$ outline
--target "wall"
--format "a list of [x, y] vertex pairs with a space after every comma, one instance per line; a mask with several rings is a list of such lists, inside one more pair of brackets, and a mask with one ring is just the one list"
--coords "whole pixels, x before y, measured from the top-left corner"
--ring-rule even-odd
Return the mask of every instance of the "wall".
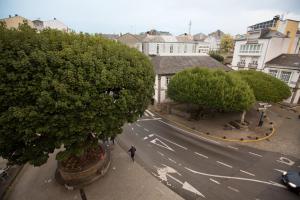
[[19, 26], [19, 24], [23, 24], [25, 19], [26, 22], [27, 20], [28, 25], [33, 28], [34, 28], [34, 26], [33, 22], [27, 19], [20, 16], [16, 16], [12, 17], [3, 19], [0, 20], [3, 21], [6, 23], [7, 28], [16, 28], [16, 30]]
[[288, 52], [289, 42], [290, 42], [290, 38], [272, 38], [270, 41], [266, 54], [265, 63], [278, 56], [281, 54], [286, 53]]

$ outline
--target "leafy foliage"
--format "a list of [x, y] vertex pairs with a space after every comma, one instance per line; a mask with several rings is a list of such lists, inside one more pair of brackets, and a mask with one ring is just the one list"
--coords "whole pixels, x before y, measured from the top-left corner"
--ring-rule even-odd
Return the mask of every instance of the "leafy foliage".
[[8, 30], [1, 24], [0, 29], [0, 102], [0, 155], [8, 160], [13, 164], [22, 164], [28, 162], [34, 165], [40, 165], [46, 162], [50, 153], [64, 145], [65, 150], [57, 156], [61, 159], [81, 155], [94, 145], [100, 139], [114, 134], [121, 133], [121, 128], [125, 122], [133, 122], [142, 114], [150, 102], [153, 95], [154, 75], [153, 68], [148, 58], [136, 50], [98, 36], [94, 36], [87, 34], [69, 34], [53, 30], [46, 30], [39, 33], [25, 25], [20, 26], [19, 30]]
[[178, 73], [172, 78], [168, 86], [168, 96], [173, 100], [182, 103], [189, 103], [197, 105], [203, 109], [211, 109], [221, 111], [240, 111], [244, 110], [249, 109], [254, 102], [255, 99], [252, 91], [246, 82], [242, 81], [239, 77], [234, 74], [230, 74], [222, 70], [214, 70], [203, 68], [191, 68]]
[[224, 61], [224, 57], [220, 54], [218, 53], [220, 52], [214, 51], [210, 51], [209, 53], [210, 57], [214, 58], [215, 59], [220, 62], [223, 62]]
[[227, 53], [233, 50], [234, 45], [234, 41], [232, 36], [229, 34], [224, 34], [221, 39], [220, 48], [222, 52]]
[[243, 71], [230, 72], [239, 75], [243, 80], [247, 82], [253, 91], [256, 99], [258, 101], [273, 103], [279, 102], [289, 97], [291, 94], [290, 90], [287, 84], [280, 80], [268, 74], [262, 72], [250, 70], [241, 70]]

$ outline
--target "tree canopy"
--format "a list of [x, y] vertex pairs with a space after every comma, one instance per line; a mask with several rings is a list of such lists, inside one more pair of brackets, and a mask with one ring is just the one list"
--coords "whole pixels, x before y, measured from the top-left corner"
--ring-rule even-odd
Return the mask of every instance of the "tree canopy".
[[197, 105], [201, 108], [208, 109], [212, 109], [222, 111], [240, 111], [249, 109], [251, 107], [255, 100], [254, 96], [252, 91], [246, 82], [242, 81], [236, 74], [231, 74], [219, 69], [215, 70], [204, 68], [192, 68], [180, 72], [173, 76], [168, 86], [167, 95], [173, 100], [177, 102], [184, 103], [189, 103]]
[[222, 52], [227, 53], [231, 51], [232, 50], [233, 50], [234, 45], [234, 41], [232, 36], [229, 34], [224, 34], [221, 39], [220, 47], [221, 51], [224, 51]]
[[288, 98], [291, 94], [290, 90], [288, 85], [282, 81], [268, 74], [262, 72], [250, 70], [244, 70], [240, 71], [230, 72], [239, 75], [243, 80], [247, 82], [253, 91], [256, 99], [258, 101], [273, 103], [279, 102], [283, 100]]
[[153, 95], [154, 75], [153, 68], [148, 58], [137, 50], [104, 38], [87, 34], [65, 33], [54, 30], [46, 30], [39, 33], [25, 25], [20, 26], [19, 30], [8, 30], [1, 24], [0, 29], [0, 129], [0, 156], [9, 160], [13, 164], [22, 164], [28, 162], [34, 165], [40, 165], [46, 162], [48, 158], [48, 154], [53, 152], [55, 148], [59, 148], [63, 145], [66, 150], [57, 155], [61, 159], [73, 155], [80, 156], [100, 139], [104, 137], [119, 133], [124, 123], [136, 120], [144, 111], [150, 102]]

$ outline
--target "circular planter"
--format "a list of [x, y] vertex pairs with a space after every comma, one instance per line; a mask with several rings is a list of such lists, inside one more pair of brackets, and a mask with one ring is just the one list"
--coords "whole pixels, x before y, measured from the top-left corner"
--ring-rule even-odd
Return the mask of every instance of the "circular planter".
[[55, 175], [57, 182], [63, 185], [68, 189], [75, 189], [80, 188], [89, 184], [95, 181], [103, 176], [108, 170], [111, 162], [110, 151], [108, 148], [102, 147], [106, 151], [105, 152], [102, 158], [98, 160], [98, 161], [84, 167], [83, 169], [79, 170], [70, 170], [63, 167], [61, 161], [58, 161], [58, 166]]

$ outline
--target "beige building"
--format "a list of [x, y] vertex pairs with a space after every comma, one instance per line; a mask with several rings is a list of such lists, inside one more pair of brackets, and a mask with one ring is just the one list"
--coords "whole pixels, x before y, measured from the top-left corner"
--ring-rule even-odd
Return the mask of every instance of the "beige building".
[[9, 15], [9, 17], [8, 18], [0, 19], [0, 21], [6, 22], [5, 23], [8, 29], [9, 28], [16, 28], [16, 29], [18, 28], [20, 24], [24, 24], [24, 22], [28, 22], [27, 23], [30, 27], [35, 28], [35, 27], [32, 21], [21, 16], [16, 15], [14, 16]]

